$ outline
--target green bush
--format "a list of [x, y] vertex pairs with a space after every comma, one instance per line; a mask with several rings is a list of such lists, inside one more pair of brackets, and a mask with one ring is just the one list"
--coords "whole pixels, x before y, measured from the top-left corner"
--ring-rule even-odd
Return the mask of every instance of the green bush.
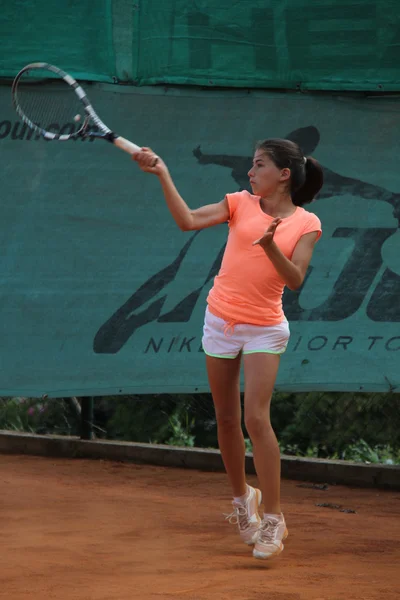
[[[373, 394], [307, 393], [303, 394], [277, 395], [272, 411], [272, 421], [282, 446], [296, 445], [301, 453], [306, 453], [309, 448], [318, 448], [318, 457], [342, 456], [347, 448], [359, 446], [362, 440], [369, 447], [382, 447], [389, 446], [396, 450], [400, 449], [400, 402], [397, 394]], [[292, 411], [291, 416], [285, 419], [280, 412], [280, 406], [290, 406]]]
[[10, 430], [40, 434], [46, 434], [50, 433], [64, 435], [70, 435], [74, 436], [79, 434], [80, 425], [79, 420], [71, 411], [66, 403], [60, 399], [54, 399], [42, 400], [31, 398], [0, 398], [0, 429]]
[[[363, 394], [317, 393], [301, 394], [275, 393], [270, 411], [272, 423], [277, 435], [282, 453], [298, 456], [341, 459], [372, 463], [400, 464], [400, 406], [397, 394]], [[111, 439], [192, 447], [217, 448], [217, 428], [211, 394], [185, 395], [162, 395], [151, 396], [116, 396], [96, 398], [94, 404], [94, 424], [96, 436]], [[47, 400], [12, 398], [2, 398], [0, 402], [0, 428], [44, 434], [80, 435], [80, 418], [70, 403], [63, 400]], [[251, 450], [251, 442], [243, 424], [247, 452]]]

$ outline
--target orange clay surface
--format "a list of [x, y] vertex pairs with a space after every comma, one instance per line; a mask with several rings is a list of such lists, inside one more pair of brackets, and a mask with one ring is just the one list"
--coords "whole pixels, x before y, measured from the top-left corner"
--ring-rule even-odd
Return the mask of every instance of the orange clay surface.
[[[224, 474], [88, 460], [72, 460], [0, 455], [0, 513], [1, 519], [0, 598], [10, 600], [157, 600], [165, 599], [206, 600], [393, 600], [400, 597], [400, 492], [330, 486], [326, 491], [299, 486], [300, 482], [282, 481], [283, 506], [289, 530], [284, 552], [274, 561], [257, 561], [238, 537], [236, 527], [224, 520], [223, 514], [231, 511], [229, 488]], [[317, 507], [316, 503], [328, 503], [355, 510], [357, 514], [341, 512], [337, 509]]]

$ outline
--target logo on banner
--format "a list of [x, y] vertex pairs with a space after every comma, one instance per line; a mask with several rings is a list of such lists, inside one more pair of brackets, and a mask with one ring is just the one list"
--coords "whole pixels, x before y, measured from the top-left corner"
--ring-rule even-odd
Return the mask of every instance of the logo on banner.
[[[286, 315], [289, 321], [338, 322], [353, 316], [360, 308], [367, 296], [366, 315], [372, 322], [400, 322], [400, 275], [388, 267], [383, 269], [382, 248], [385, 242], [399, 230], [395, 227], [374, 227], [372, 223], [370, 227], [338, 227], [332, 232], [333, 237], [351, 240], [353, 249], [324, 302], [319, 306], [309, 309], [302, 308], [299, 298], [313, 270], [310, 266], [302, 287], [296, 291], [285, 290], [283, 301]], [[102, 354], [117, 353], [128, 341], [138, 329], [150, 323], [188, 323], [201, 294], [218, 272], [225, 248], [224, 244], [215, 257], [203, 282], [194, 289], [187, 290], [186, 296], [175, 306], [167, 311], [163, 308], [168, 298], [168, 287], [177, 277], [182, 264], [192, 244], [201, 231], [196, 231], [188, 240], [171, 263], [145, 281], [132, 295], [99, 329], [94, 339], [94, 352]], [[387, 189], [336, 173], [323, 164], [325, 181], [318, 200], [350, 195], [363, 199], [386, 202], [392, 206], [395, 219], [400, 223], [400, 194], [391, 192]], [[249, 189], [247, 173], [253, 159], [249, 156], [234, 156], [222, 154], [208, 154], [198, 147], [192, 152], [200, 165], [215, 165], [230, 169], [232, 177], [240, 189]], [[286, 138], [298, 143], [306, 155], [312, 154], [320, 140], [319, 131], [311, 126], [292, 131]], [[387, 339], [382, 336], [370, 336], [366, 342], [368, 351], [382, 342], [388, 352], [400, 350], [400, 336], [393, 336]], [[318, 336], [307, 349], [320, 350], [328, 344], [327, 336]], [[339, 336], [332, 345], [346, 349], [352, 341], [352, 336]], [[162, 345], [155, 340], [150, 340], [145, 352], [152, 350], [158, 352]], [[192, 351], [187, 338], [179, 342], [184, 350]], [[166, 341], [165, 348], [173, 347], [175, 342]], [[199, 344], [193, 348], [197, 351]]]

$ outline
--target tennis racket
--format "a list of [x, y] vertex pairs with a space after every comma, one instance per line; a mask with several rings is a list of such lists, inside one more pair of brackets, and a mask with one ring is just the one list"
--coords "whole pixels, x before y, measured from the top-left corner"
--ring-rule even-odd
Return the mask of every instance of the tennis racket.
[[[84, 90], [73, 77], [57, 67], [47, 63], [37, 62], [25, 66], [14, 79], [12, 86], [12, 97], [14, 108], [25, 124], [48, 140], [67, 141], [71, 139], [82, 138], [100, 138], [112, 143], [131, 155], [141, 150], [139, 146], [120, 136], [111, 131], [100, 119], [93, 108]], [[38, 85], [42, 83], [47, 85]]]

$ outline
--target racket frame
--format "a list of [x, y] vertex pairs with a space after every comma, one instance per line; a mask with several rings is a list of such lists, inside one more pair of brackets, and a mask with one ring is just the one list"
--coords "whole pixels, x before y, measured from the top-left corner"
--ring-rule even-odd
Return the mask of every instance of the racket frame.
[[[51, 64], [43, 62], [35, 62], [27, 65], [19, 71], [14, 80], [11, 88], [13, 106], [17, 113], [28, 126], [48, 140], [67, 141], [78, 137], [85, 138], [100, 138], [112, 143], [118, 147], [131, 155], [140, 151], [140, 147], [126, 139], [117, 135], [107, 127], [94, 110], [85, 91], [79, 83], [70, 75], [61, 69]], [[18, 104], [18, 85], [23, 74], [36, 69], [48, 70], [64, 80], [73, 90], [83, 105], [86, 116], [80, 128], [76, 132], [69, 134], [60, 134], [48, 131], [31, 121]], [[96, 132], [88, 130], [91, 122], [99, 129]]]

